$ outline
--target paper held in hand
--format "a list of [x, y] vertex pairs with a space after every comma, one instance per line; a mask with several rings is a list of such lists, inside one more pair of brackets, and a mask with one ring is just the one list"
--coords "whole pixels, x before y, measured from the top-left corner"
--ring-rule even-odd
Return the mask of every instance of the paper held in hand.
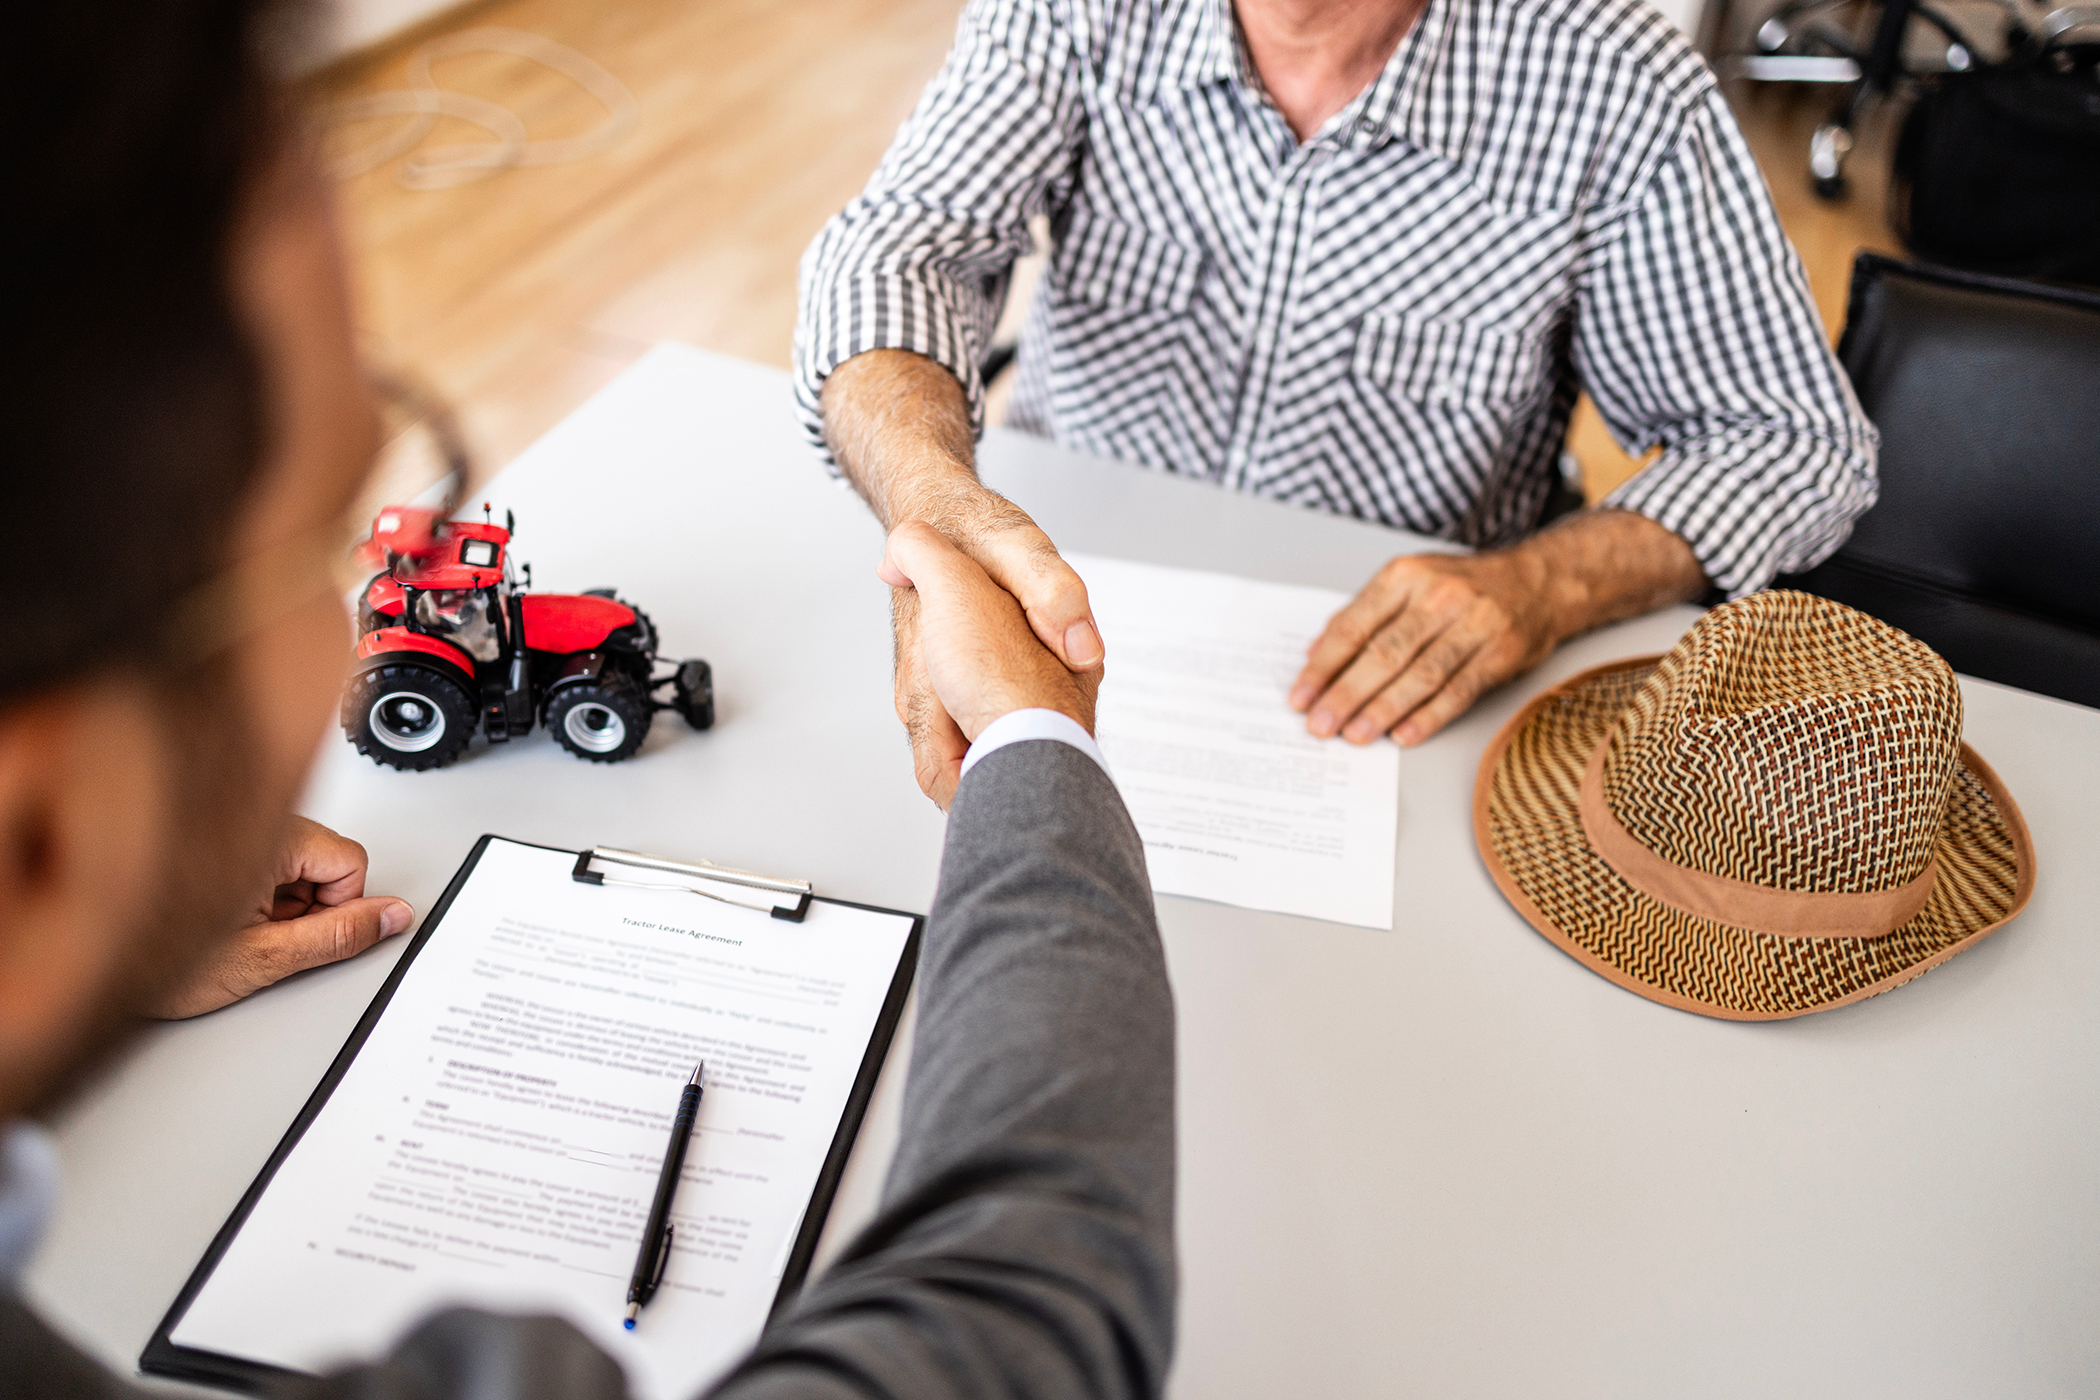
[[1081, 555], [1066, 556], [1086, 582], [1107, 650], [1107, 671], [1098, 706], [1097, 737], [1142, 837], [1155, 891], [1379, 929], [1392, 928], [1400, 750], [1385, 739], [1364, 747], [1313, 738], [1285, 700], [1312, 640], [1347, 599], [1343, 593]]

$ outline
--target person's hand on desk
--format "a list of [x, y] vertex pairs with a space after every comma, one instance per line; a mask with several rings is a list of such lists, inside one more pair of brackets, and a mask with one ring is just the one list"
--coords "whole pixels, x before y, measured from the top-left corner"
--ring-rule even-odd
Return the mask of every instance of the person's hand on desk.
[[[891, 532], [878, 574], [908, 601], [915, 619], [909, 648], [900, 629], [898, 665], [901, 674], [909, 664], [920, 677], [953, 742], [944, 736], [937, 768], [920, 767], [920, 782], [935, 802], [946, 809], [959, 782], [962, 759], [970, 743], [992, 722], [1016, 710], [1038, 708], [1060, 711], [1092, 733], [1102, 665], [1075, 672], [1045, 648], [1014, 597], [939, 530], [915, 520]], [[900, 716], [910, 728], [914, 719], [905, 714], [900, 683]]]
[[1392, 559], [1316, 639], [1289, 697], [1292, 708], [1306, 714], [1309, 733], [1365, 745], [1386, 734], [1405, 747], [1422, 742], [1464, 712], [1486, 691], [1532, 668], [1563, 641], [1598, 626], [1698, 596], [1708, 583], [1690, 547], [1672, 531], [1632, 512], [1594, 509], [1576, 513], [1512, 547], [1473, 555], [1410, 555]]
[[[887, 529], [915, 521], [929, 527], [1015, 601], [1018, 613], [1045, 653], [1076, 673], [1098, 673], [1105, 653], [1083, 583], [1028, 514], [978, 481], [973, 469], [970, 421], [961, 387], [947, 370], [920, 355], [898, 350], [873, 350], [839, 364], [827, 381], [823, 398], [826, 436], [836, 458]], [[945, 808], [968, 740], [936, 696], [919, 657], [920, 602], [906, 589], [892, 600], [896, 648], [895, 705], [912, 741], [916, 774], [927, 794]]]
[[165, 1019], [185, 1018], [216, 1010], [299, 971], [348, 958], [410, 927], [414, 916], [410, 904], [397, 898], [364, 896], [367, 854], [361, 845], [303, 817], [294, 816], [280, 845], [273, 885], [258, 898], [247, 923], [211, 951], [178, 985], [170, 986], [145, 1008], [148, 1014]]

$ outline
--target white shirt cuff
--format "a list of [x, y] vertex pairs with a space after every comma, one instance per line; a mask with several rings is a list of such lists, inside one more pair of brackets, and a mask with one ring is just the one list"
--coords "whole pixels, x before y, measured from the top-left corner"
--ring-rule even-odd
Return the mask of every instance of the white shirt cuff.
[[1113, 776], [1097, 743], [1078, 722], [1061, 712], [1045, 708], [1026, 708], [1007, 713], [984, 728], [966, 753], [961, 766], [961, 776], [966, 777], [973, 766], [997, 749], [1013, 743], [1035, 740], [1051, 740], [1068, 744], [1085, 754], [1113, 781]]

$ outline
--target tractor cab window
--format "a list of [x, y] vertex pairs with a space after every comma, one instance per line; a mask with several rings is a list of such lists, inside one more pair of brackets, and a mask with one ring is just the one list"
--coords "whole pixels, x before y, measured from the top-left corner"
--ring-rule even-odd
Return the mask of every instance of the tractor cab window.
[[497, 557], [497, 545], [490, 541], [469, 539], [463, 542], [461, 552], [461, 562], [467, 566], [487, 568], [495, 565]]
[[455, 644], [479, 662], [493, 662], [501, 657], [501, 641], [493, 594], [488, 590], [432, 590], [415, 590], [415, 617], [425, 630]]

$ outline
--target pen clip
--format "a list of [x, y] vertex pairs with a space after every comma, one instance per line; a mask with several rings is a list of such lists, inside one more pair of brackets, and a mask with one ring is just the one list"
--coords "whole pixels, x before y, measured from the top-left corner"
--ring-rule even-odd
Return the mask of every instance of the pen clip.
[[662, 1244], [649, 1285], [649, 1291], [652, 1296], [660, 1286], [667, 1267], [675, 1234], [675, 1227], [666, 1222]]

